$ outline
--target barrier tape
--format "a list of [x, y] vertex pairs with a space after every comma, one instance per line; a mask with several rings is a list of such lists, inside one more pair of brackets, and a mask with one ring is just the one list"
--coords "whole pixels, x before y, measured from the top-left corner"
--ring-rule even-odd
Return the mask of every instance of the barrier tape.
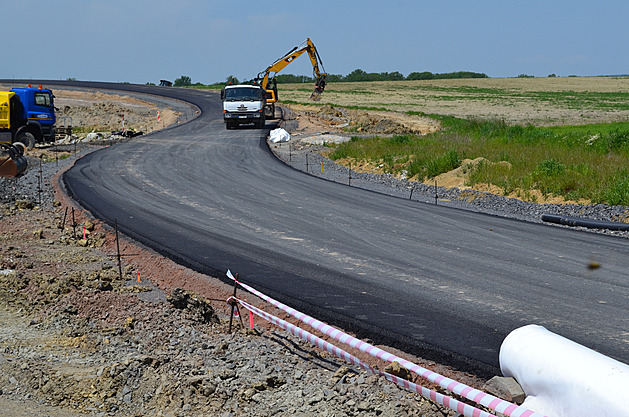
[[454, 393], [493, 410], [510, 417], [547, 417], [540, 414], [504, 400], [429, 370], [358, 339], [294, 309], [282, 303], [235, 279], [229, 269], [226, 276], [233, 280], [245, 289], [250, 292], [320, 332], [338, 341], [377, 358], [389, 362], [397, 362], [415, 374]]
[[342, 349], [299, 327], [287, 322], [248, 303], [235, 297], [229, 297], [228, 302], [232, 300], [237, 302], [251, 313], [260, 317], [328, 352], [349, 363], [359, 367], [376, 375], [383, 376], [389, 381], [394, 383], [409, 390], [417, 393], [457, 412], [462, 414], [466, 417], [495, 417], [494, 415], [462, 402], [399, 377], [376, 369]]

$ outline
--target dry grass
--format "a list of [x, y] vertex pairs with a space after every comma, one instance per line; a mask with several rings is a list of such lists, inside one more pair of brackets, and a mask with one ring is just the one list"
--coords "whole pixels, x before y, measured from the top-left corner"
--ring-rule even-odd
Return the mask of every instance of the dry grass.
[[[629, 120], [629, 77], [550, 77], [546, 78], [500, 78], [383, 82], [329, 83], [318, 104], [328, 104], [349, 107], [380, 109], [401, 112], [419, 112], [429, 114], [449, 115], [464, 118], [500, 119], [512, 124], [529, 124], [540, 126], [598, 123]], [[280, 101], [308, 104], [312, 87], [305, 84], [281, 84], [279, 88]]]

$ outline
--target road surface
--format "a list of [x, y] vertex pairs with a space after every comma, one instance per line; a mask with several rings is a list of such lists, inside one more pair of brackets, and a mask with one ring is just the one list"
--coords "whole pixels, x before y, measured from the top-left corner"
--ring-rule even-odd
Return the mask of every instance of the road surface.
[[[192, 102], [201, 109], [201, 116], [181, 126], [134, 139], [88, 155], [65, 174], [64, 180], [71, 195], [97, 216], [111, 222], [116, 218], [122, 231], [175, 260], [203, 272], [222, 275], [229, 269], [240, 274], [242, 280], [298, 309], [380, 343], [387, 343], [415, 354], [471, 370], [497, 370], [499, 346], [506, 335], [515, 328], [534, 323], [622, 361], [629, 362], [629, 278], [629, 240], [508, 219], [395, 198], [319, 179], [296, 171], [274, 158], [265, 144], [267, 130], [246, 129], [226, 130], [221, 119], [220, 101], [217, 93], [143, 86], [98, 84], [90, 86], [165, 95]], [[593, 260], [601, 264], [600, 269], [587, 269]]]

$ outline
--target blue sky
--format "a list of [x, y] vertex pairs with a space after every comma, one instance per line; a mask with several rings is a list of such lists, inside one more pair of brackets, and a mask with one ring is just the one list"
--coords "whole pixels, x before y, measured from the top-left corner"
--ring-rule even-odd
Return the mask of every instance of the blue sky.
[[[26, 78], [65, 79], [143, 83], [189, 75], [193, 82], [211, 83], [225, 80], [228, 75], [248, 80], [309, 36], [318, 48], [327, 72], [345, 75], [358, 68], [368, 72], [434, 72], [471, 71], [485, 73], [491, 77], [509, 77], [525, 74], [544, 77], [553, 73], [559, 76], [629, 74], [629, 55], [626, 51], [629, 34], [629, 2], [622, 0], [590, 2], [574, 0], [530, 0], [517, 2], [501, 0], [453, 1], [369, 0], [327, 1], [275, 0], [271, 2], [195, 0], [2, 0], [4, 41], [0, 69], [0, 78]], [[286, 68], [283, 73], [311, 75], [309, 59], [304, 55]]]

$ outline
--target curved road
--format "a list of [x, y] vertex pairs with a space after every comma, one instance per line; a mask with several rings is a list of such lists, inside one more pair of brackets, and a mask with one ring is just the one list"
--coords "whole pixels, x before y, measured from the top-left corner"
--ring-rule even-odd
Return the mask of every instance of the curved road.
[[[182, 263], [202, 272], [224, 274], [227, 268], [239, 273], [242, 280], [298, 309], [380, 343], [387, 343], [414, 353], [466, 369], [491, 373], [496, 371], [500, 343], [511, 330], [532, 322], [622, 361], [629, 362], [629, 256], [629, 240], [518, 221], [389, 197], [298, 173], [274, 158], [265, 145], [266, 131], [252, 129], [226, 130], [222, 124], [219, 94], [177, 89], [115, 84], [89, 84], [94, 87], [167, 95], [196, 104], [203, 113], [189, 123], [107, 148], [84, 157], [64, 177], [70, 194], [97, 216], [108, 221], [118, 220], [119, 227], [126, 233]], [[591, 271], [587, 267], [593, 259], [602, 267]]]

